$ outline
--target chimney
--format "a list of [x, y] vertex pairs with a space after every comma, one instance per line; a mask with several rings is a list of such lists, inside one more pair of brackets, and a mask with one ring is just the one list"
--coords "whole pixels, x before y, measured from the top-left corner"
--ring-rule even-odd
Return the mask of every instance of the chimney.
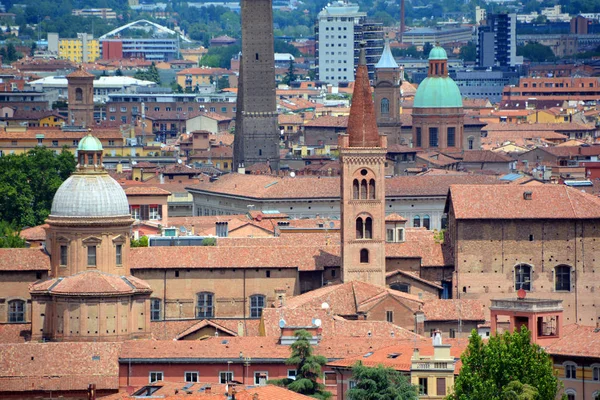
[[118, 173], [122, 173], [123, 171], [123, 166], [121, 162], [119, 162], [116, 167], [117, 174]]
[[523, 194], [523, 198], [526, 200], [532, 200], [532, 192], [530, 191], [525, 191]]
[[423, 335], [424, 331], [424, 323], [425, 319], [423, 311], [419, 311], [415, 312], [415, 326], [414, 333], [419, 335]]
[[211, 386], [206, 386], [205, 389], [205, 394], [211, 394]]

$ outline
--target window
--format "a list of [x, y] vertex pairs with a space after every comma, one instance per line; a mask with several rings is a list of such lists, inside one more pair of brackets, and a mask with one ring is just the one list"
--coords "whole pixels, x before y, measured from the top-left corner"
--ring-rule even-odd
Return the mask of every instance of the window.
[[473, 137], [469, 137], [468, 140], [468, 148], [469, 150], [473, 150], [474, 148], [474, 139]]
[[233, 381], [233, 376], [234, 378], [233, 372], [228, 371], [224, 371], [219, 373], [219, 383], [222, 384], [226, 384], [229, 382]]
[[430, 219], [429, 215], [424, 215], [423, 220], [423, 227], [427, 228], [425, 229], [430, 229]]
[[151, 311], [150, 317], [151, 315], [151, 321], [157, 321], [161, 320], [161, 300], [159, 299], [151, 299], [150, 302], [151, 308], [150, 313]]
[[404, 229], [402, 228], [397, 228], [397, 234], [396, 241], [399, 242], [403, 242], [404, 240]]
[[113, 146], [115, 145], [115, 141], [113, 140], [108, 140], [108, 144], [109, 146]]
[[575, 394], [576, 393], [567, 393], [567, 400], [574, 400], [576, 399]]
[[163, 373], [162, 371], [156, 372], [157, 371], [151, 372], [153, 371], [149, 372], [149, 382], [152, 383], [160, 381], [163, 381], [164, 377], [163, 378]]
[[87, 247], [87, 265], [90, 266], [96, 266], [96, 247], [95, 245], [91, 245]]
[[456, 144], [456, 137], [455, 132], [456, 128], [454, 127], [448, 127], [447, 130], [447, 147], [454, 147]]
[[213, 293], [206, 292], [202, 292], [197, 295], [197, 314], [196, 312], [198, 318], [210, 318], [214, 317], [214, 297]]
[[422, 141], [421, 128], [417, 127], [419, 128], [416, 128], [415, 136], [416, 136], [415, 140], [416, 144], [416, 147], [421, 147], [422, 145]]
[[185, 372], [184, 376], [185, 382], [198, 382], [199, 380], [199, 376], [198, 372]]
[[360, 262], [363, 263], [369, 263], [369, 251], [366, 249], [361, 249], [360, 252]]
[[418, 382], [419, 386], [419, 394], [422, 395], [428, 395], [428, 378], [419, 378]]
[[60, 265], [62, 266], [66, 266], [68, 262], [68, 247], [65, 245], [61, 245], [60, 248]]
[[112, 106], [110, 107], [109, 108], [109, 112], [116, 112], [116, 107]]
[[353, 389], [357, 386], [357, 382], [354, 380], [349, 380], [348, 385], [348, 387], [349, 389]]
[[287, 378], [291, 380], [295, 380], [296, 378], [297, 371], [294, 369], [288, 369], [287, 372]]
[[565, 378], [568, 379], [577, 379], [577, 368], [576, 364], [572, 363], [567, 363], [569, 364], [565, 364]]
[[324, 375], [324, 382], [326, 386], [332, 386], [337, 384], [336, 372], [325, 372]]
[[413, 227], [419, 227], [421, 226], [420, 217], [421, 216], [417, 215], [413, 218]]
[[121, 106], [120, 109], [121, 112], [127, 112], [127, 107], [123, 106]]
[[571, 287], [570, 281], [571, 273], [571, 268], [568, 266], [557, 266], [555, 269], [555, 291], [570, 291]]
[[600, 366], [593, 366], [592, 369], [593, 373], [592, 380], [595, 381], [600, 381]]
[[140, 218], [140, 207], [138, 206], [130, 206], [131, 215], [134, 220], [139, 220]]
[[56, 140], [52, 141], [52, 145], [53, 147], [57, 147], [58, 146], [58, 142], [59, 141]]
[[374, 179], [370, 179], [369, 184], [369, 196], [368, 194], [369, 199], [374, 199], [376, 198], [375, 191], [375, 181]]
[[455, 338], [456, 336], [456, 330], [452, 328], [449, 331], [449, 337], [451, 338]]
[[122, 244], [118, 244], [115, 246], [116, 252], [116, 264], [118, 265], [122, 265]]
[[389, 228], [387, 229], [386, 230], [386, 241], [389, 242], [394, 242], [394, 230], [393, 228]]
[[265, 306], [265, 296], [261, 295], [254, 295], [250, 297], [250, 318], [260, 318], [262, 314], [262, 310]]
[[149, 208], [149, 219], [152, 220], [159, 220], [160, 218], [160, 209], [158, 205], [150, 205]]
[[446, 379], [444, 378], [437, 378], [436, 382], [437, 396], [445, 396], [446, 394]]
[[391, 289], [406, 293], [410, 293], [410, 285], [406, 283], [397, 283], [390, 285], [390, 287]]
[[254, 374], [254, 385], [265, 385], [268, 379], [268, 372], [266, 371], [255, 371]]
[[429, 130], [429, 147], [438, 147], [438, 128], [434, 127], [430, 127]]
[[83, 92], [81, 88], [76, 88], [75, 93], [75, 100], [78, 101], [83, 101]]
[[386, 321], [392, 323], [394, 322], [393, 311], [386, 311]]
[[527, 291], [531, 291], [531, 266], [524, 264], [520, 264], [515, 267], [515, 290], [523, 289]]
[[386, 97], [381, 100], [380, 109], [381, 114], [389, 114], [389, 101]]
[[8, 323], [21, 323], [25, 322], [25, 302], [21, 300], [13, 300], [8, 302]]

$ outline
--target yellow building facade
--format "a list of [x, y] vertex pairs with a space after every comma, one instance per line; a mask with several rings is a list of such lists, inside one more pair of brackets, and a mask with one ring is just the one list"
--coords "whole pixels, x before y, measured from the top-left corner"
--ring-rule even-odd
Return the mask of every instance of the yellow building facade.
[[455, 366], [455, 360], [451, 353], [451, 345], [442, 345], [440, 333], [436, 333], [436, 337], [434, 337], [433, 356], [427, 356], [421, 355], [418, 348], [415, 348], [411, 361], [411, 368], [410, 375], [412, 384], [418, 387], [419, 393], [419, 399], [443, 399], [452, 392], [454, 384]]
[[63, 39], [59, 41], [59, 57], [76, 63], [89, 62], [93, 62], [100, 58], [100, 45], [98, 40], [96, 39], [87, 40], [87, 60], [84, 60], [84, 40], [77, 38], [79, 39]]

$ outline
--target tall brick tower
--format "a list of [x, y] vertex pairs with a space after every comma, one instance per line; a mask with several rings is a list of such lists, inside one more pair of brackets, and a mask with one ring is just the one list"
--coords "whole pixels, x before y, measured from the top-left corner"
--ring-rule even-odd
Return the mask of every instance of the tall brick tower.
[[347, 133], [339, 136], [340, 162], [342, 167], [341, 180], [342, 261], [342, 278], [344, 282], [358, 280], [384, 286], [385, 282], [385, 206], [384, 171], [387, 143], [387, 137], [378, 133], [365, 56], [364, 47], [360, 53], [359, 63], [357, 70]]
[[236, 169], [242, 164], [248, 166], [255, 163], [268, 162], [273, 170], [277, 170], [279, 166], [279, 137], [277, 116], [275, 88], [274, 49], [272, 6], [272, 0], [241, 0], [242, 40], [242, 53], [240, 64], [236, 117], [236, 128], [234, 142], [234, 165]]
[[402, 71], [394, 59], [390, 49], [389, 43], [387, 40], [381, 57], [375, 68], [376, 79], [374, 84], [375, 106], [378, 127], [380, 132], [387, 135], [389, 144], [400, 144], [401, 128], [400, 111], [401, 89], [401, 83]]
[[90, 127], [94, 125], [94, 119], [93, 115], [94, 111], [93, 87], [94, 75], [87, 72], [81, 67], [67, 76], [68, 86], [68, 124], [77, 126]]

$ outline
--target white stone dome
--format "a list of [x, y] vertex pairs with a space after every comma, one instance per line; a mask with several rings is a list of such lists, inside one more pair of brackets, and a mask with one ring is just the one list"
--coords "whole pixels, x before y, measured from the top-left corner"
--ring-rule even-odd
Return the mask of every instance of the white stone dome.
[[130, 216], [128, 201], [125, 193], [120, 184], [106, 173], [96, 174], [80, 174], [76, 173], [70, 177], [60, 186], [55, 195], [53, 201], [50, 216], [57, 217], [105, 217]]

